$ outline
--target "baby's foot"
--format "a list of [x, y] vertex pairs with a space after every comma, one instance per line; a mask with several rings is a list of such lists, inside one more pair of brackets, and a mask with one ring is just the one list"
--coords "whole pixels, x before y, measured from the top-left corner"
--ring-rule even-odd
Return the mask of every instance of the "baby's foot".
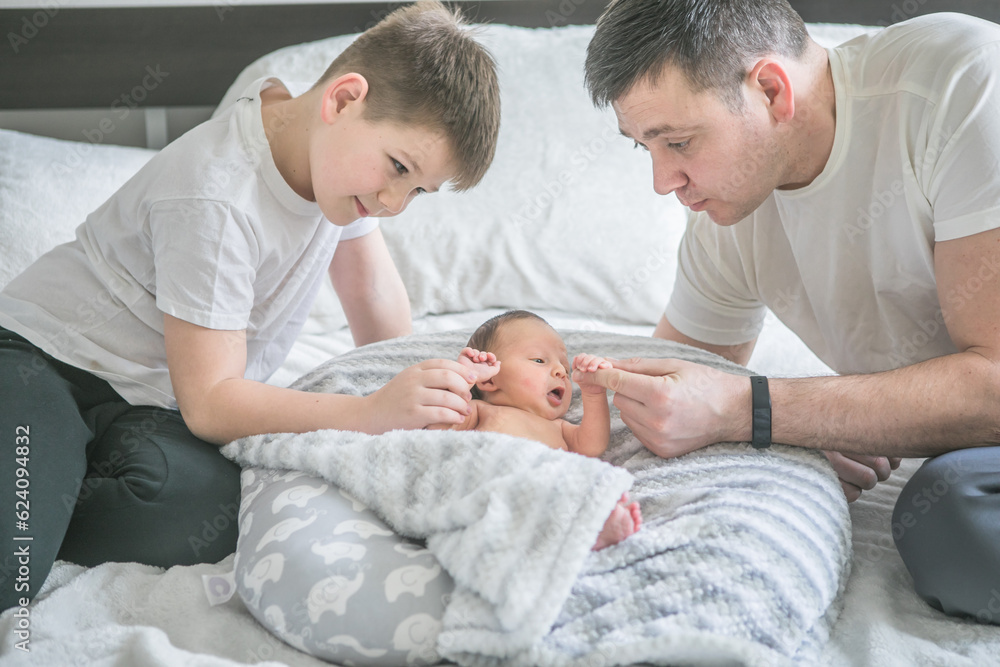
[[629, 502], [627, 492], [621, 497], [604, 525], [592, 550], [599, 550], [618, 543], [636, 532], [640, 529], [642, 522], [640, 506], [637, 502]]
[[493, 377], [499, 372], [500, 364], [493, 353], [483, 352], [466, 347], [461, 352], [457, 361], [467, 367], [475, 373], [476, 377], [475, 383], [487, 380]]

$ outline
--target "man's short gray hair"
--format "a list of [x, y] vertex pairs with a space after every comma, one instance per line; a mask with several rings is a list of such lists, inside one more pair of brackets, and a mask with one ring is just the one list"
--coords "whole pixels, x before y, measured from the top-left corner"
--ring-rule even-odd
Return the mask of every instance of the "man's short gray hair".
[[613, 0], [597, 22], [596, 30], [587, 50], [585, 82], [595, 105], [605, 107], [623, 97], [638, 83], [653, 83], [666, 66], [674, 66], [683, 72], [695, 91], [715, 90], [733, 111], [743, 108], [742, 86], [752, 60], [771, 54], [800, 59], [806, 48], [809, 37], [804, 22], [786, 0]]

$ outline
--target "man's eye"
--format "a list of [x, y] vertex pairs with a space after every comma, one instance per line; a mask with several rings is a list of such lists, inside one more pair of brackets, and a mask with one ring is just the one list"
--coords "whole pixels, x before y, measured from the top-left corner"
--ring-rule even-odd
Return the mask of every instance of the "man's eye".
[[683, 150], [687, 148], [690, 143], [690, 140], [685, 140], [687, 141], [670, 143], [667, 144], [668, 148], [675, 150]]
[[642, 149], [647, 151], [648, 153], [648, 147], [636, 141], [634, 143], [634, 148], [642, 148]]

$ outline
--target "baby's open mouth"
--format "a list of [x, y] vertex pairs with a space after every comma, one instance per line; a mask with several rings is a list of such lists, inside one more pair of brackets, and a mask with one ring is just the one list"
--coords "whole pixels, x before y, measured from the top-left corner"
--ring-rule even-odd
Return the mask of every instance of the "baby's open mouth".
[[558, 406], [562, 403], [565, 392], [565, 387], [557, 387], [548, 393], [549, 402], [554, 406]]

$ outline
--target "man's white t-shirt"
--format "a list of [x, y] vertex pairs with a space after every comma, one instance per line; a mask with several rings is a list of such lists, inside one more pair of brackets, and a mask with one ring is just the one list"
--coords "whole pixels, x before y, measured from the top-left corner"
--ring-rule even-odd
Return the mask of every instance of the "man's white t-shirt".
[[[1000, 228], [1000, 26], [958, 14], [936, 14], [907, 21], [828, 50], [836, 96], [836, 132], [831, 156], [823, 172], [809, 186], [792, 191], [775, 191], [753, 215], [728, 228], [714, 224], [705, 214], [691, 216], [680, 250], [676, 286], [665, 313], [672, 325], [686, 335], [708, 344], [729, 345], [750, 341], [759, 333], [767, 306], [833, 370], [843, 374], [886, 371], [957, 351], [945, 327], [934, 271], [934, 244]], [[1000, 250], [979, 268], [975, 280], [939, 296], [952, 309], [961, 308], [978, 289], [1000, 289]]]
[[303, 324], [340, 240], [360, 237], [376, 228], [374, 219], [363, 219], [341, 228], [325, 219], [316, 203], [303, 199], [284, 181], [272, 158], [261, 118], [260, 91], [278, 82], [264, 78], [251, 85], [242, 97], [221, 115], [195, 128], [167, 146], [77, 228], [75, 241], [53, 248], [0, 291], [0, 325], [19, 334], [58, 359], [104, 378], [131, 404], [177, 408], [167, 368], [163, 328], [163, 313], [204, 327], [219, 330], [246, 331], [247, 379], [264, 381], [282, 364]]

